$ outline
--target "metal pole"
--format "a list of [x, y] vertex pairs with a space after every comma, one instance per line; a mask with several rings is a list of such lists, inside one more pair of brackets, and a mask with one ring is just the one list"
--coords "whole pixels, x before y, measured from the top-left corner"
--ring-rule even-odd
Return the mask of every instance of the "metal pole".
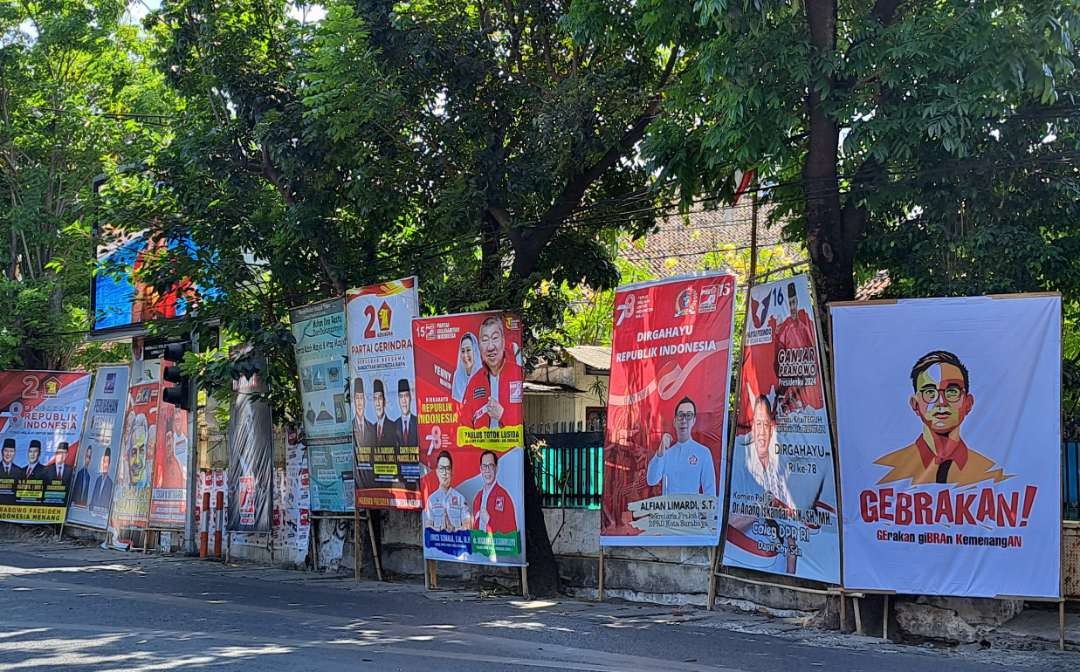
[[751, 201], [752, 216], [751, 221], [751, 239], [749, 277], [748, 284], [754, 284], [757, 276], [758, 246], [758, 206], [757, 179], [755, 175], [752, 188]]
[[[184, 550], [187, 555], [193, 556], [197, 554], [196, 537], [198, 522], [195, 518], [198, 465], [199, 439], [198, 434], [198, 380], [193, 380], [190, 386], [190, 393], [191, 397], [189, 405], [192, 410], [188, 413], [188, 429], [189, 443], [187, 473], [187, 501], [185, 521], [185, 541]], [[197, 332], [192, 331], [190, 336], [192, 352], [199, 353]]]

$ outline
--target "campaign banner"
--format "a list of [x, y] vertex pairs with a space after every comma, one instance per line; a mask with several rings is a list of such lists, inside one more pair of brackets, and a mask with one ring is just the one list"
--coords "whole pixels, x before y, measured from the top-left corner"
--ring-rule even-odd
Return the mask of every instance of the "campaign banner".
[[1061, 299], [1055, 294], [831, 304], [844, 529], [844, 586], [850, 590], [880, 590], [901, 593], [974, 597], [1014, 596], [1053, 598], [1060, 597], [1061, 535]]
[[95, 373], [90, 401], [76, 458], [67, 514], [67, 522], [102, 530], [106, 529], [113, 498], [117, 467], [120, 461], [121, 440], [128, 399], [128, 386], [130, 370], [128, 365], [99, 366]]
[[524, 481], [525, 461], [523, 418], [522, 324], [520, 318], [504, 312], [487, 312], [414, 319], [412, 323], [416, 374], [421, 464], [424, 472], [421, 483], [424, 556], [428, 559], [490, 565], [521, 566], [525, 564], [524, 524]]
[[158, 529], [184, 529], [186, 518], [188, 474], [188, 456], [192, 446], [188, 411], [170, 404], [162, 403], [159, 412], [159, 436], [155, 449], [149, 520], [150, 527]]
[[415, 404], [416, 394], [411, 320], [419, 314], [417, 278], [411, 277], [347, 291], [346, 306], [348, 330], [349, 372], [352, 400], [352, 432], [356, 453], [355, 499], [357, 507], [372, 508], [421, 509], [420, 491], [419, 430]]
[[128, 399], [123, 434], [120, 444], [112, 506], [109, 519], [107, 544], [116, 548], [125, 549], [143, 546], [145, 531], [149, 524], [152, 473], [158, 444], [162, 381], [156, 374], [160, 369], [160, 361], [151, 361], [136, 364], [151, 375], [140, 377], [129, 385]]
[[719, 541], [723, 486], [722, 481], [736, 281], [730, 273], [712, 273], [625, 286], [616, 290], [612, 355], [604, 452], [604, 472], [600, 544], [607, 546], [715, 546]]
[[310, 457], [312, 506], [315, 510], [337, 512], [353, 511], [354, 463], [349, 402], [348, 357], [344, 298], [339, 297], [295, 308], [290, 311], [296, 361], [299, 372], [304, 432]]
[[801, 275], [751, 287], [748, 312], [744, 327], [734, 449], [730, 466], [729, 497], [723, 564], [834, 584], [840, 584], [839, 531], [834, 457], [821, 363], [822, 359], [808, 276]]
[[227, 483], [228, 491], [228, 516], [226, 529], [231, 532], [272, 532], [271, 521], [273, 467], [273, 430], [270, 406], [263, 396], [267, 390], [260, 372], [248, 376], [242, 376], [233, 382], [234, 395], [230, 411], [227, 436], [229, 463]]
[[0, 521], [23, 523], [64, 523], [76, 454], [79, 446], [91, 377], [90, 373], [72, 372], [11, 370], [0, 372], [0, 452]]

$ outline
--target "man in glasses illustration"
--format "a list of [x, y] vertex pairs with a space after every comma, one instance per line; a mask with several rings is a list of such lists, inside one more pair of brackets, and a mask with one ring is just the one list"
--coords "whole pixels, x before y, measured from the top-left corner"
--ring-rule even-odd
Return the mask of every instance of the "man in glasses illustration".
[[658, 451], [650, 460], [647, 468], [646, 481], [651, 486], [662, 484], [662, 495], [687, 494], [702, 494], [716, 496], [717, 492], [715, 467], [712, 455], [708, 448], [693, 439], [692, 432], [696, 419], [696, 404], [688, 397], [683, 397], [676, 406], [673, 422], [677, 440], [674, 444], [669, 433], [663, 433]]
[[968, 369], [955, 354], [945, 351], [932, 351], [921, 357], [910, 372], [914, 392], [909, 401], [910, 407], [923, 424], [922, 432], [913, 443], [879, 458], [875, 463], [892, 469], [878, 483], [884, 483], [907, 480], [914, 484], [946, 483], [960, 485], [969, 485], [985, 480], [1002, 481], [1007, 477], [1001, 468], [996, 466], [992, 460], [967, 446], [959, 432], [962, 424], [974, 406], [975, 398], [971, 392]]

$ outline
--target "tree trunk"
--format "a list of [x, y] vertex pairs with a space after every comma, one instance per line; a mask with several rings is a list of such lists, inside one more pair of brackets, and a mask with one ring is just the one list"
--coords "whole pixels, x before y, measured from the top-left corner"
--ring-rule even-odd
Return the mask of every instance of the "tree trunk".
[[[822, 89], [813, 87], [808, 92], [806, 103], [809, 126], [809, 148], [803, 175], [806, 212], [807, 241], [813, 279], [819, 302], [848, 300], [854, 297], [853, 265], [856, 238], [845, 234], [844, 220], [840, 197], [838, 172], [839, 124], [827, 113]], [[820, 0], [805, 4], [812, 46], [822, 58], [832, 57], [836, 48], [836, 2]]]
[[557, 595], [562, 587], [557, 563], [548, 534], [542, 507], [540, 490], [537, 485], [536, 472], [532, 457], [527, 448], [525, 464], [525, 490], [526, 556], [529, 568], [528, 577], [529, 588], [532, 595], [544, 597]]

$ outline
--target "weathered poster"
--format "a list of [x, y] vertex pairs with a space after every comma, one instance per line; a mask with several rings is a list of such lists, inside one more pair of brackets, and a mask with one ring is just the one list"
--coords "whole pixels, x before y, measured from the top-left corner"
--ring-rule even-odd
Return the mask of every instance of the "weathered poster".
[[152, 473], [158, 442], [162, 381], [157, 374], [160, 370], [159, 360], [140, 363], [150, 375], [141, 377], [130, 385], [123, 433], [120, 446], [107, 543], [117, 548], [125, 549], [143, 546], [145, 531], [149, 524]]
[[354, 464], [349, 401], [348, 360], [345, 309], [345, 300], [340, 297], [291, 309], [292, 332], [295, 340], [294, 350], [299, 371], [304, 431], [310, 458], [312, 507], [316, 510], [335, 512], [353, 511], [354, 485]]
[[271, 532], [272, 484], [273, 430], [270, 406], [263, 397], [267, 389], [260, 373], [254, 373], [249, 376], [242, 376], [233, 383], [234, 396], [230, 412], [227, 437], [229, 464], [227, 483], [228, 491], [228, 517], [226, 529], [231, 532]]
[[524, 525], [524, 485], [523, 380], [521, 347], [522, 325], [520, 318], [503, 312], [486, 312], [417, 319], [412, 322], [417, 386], [420, 458], [425, 472], [420, 481], [424, 506], [422, 517], [425, 558], [478, 564], [519, 566], [525, 564]]
[[280, 502], [280, 523], [275, 527], [276, 531], [275, 548], [281, 550], [288, 561], [302, 565], [308, 553], [311, 524], [311, 515], [309, 489], [310, 485], [309, 471], [303, 438], [297, 428], [290, 426], [287, 430], [286, 443], [285, 468], [280, 478], [282, 484]]
[[417, 417], [411, 322], [419, 313], [416, 277], [350, 290], [347, 294], [347, 310], [353, 441], [356, 447], [356, 506], [366, 508], [420, 509], [421, 505], [420, 493], [419, 432]]
[[76, 453], [79, 446], [91, 377], [88, 372], [24, 371], [0, 371], [0, 499], [0, 521], [25, 523], [64, 523]]
[[159, 529], [170, 528], [183, 529], [186, 518], [187, 503], [188, 453], [192, 451], [188, 412], [170, 404], [162, 403], [159, 412], [159, 439], [156, 444], [155, 450], [150, 509], [150, 526]]
[[731, 359], [731, 343], [736, 280], [730, 273], [712, 274], [623, 286], [616, 291], [611, 371], [604, 453], [604, 481], [600, 542], [607, 546], [712, 546], [718, 543], [723, 495], [723, 465]]
[[902, 593], [977, 597], [1012, 596], [1055, 598], [1060, 595], [1061, 471], [1060, 400], [1061, 378], [1061, 299], [1055, 294], [831, 304], [844, 527], [844, 586], [851, 590], [884, 590]]
[[121, 446], [121, 440], [128, 399], [128, 386], [130, 370], [128, 365], [100, 366], [95, 374], [90, 401], [75, 462], [67, 516], [68, 522], [97, 529], [107, 528]]
[[743, 342], [734, 449], [731, 462], [729, 504], [723, 562], [728, 565], [836, 584], [840, 582], [839, 535], [834, 461], [817, 329], [807, 276], [803, 275], [754, 286], [751, 290]]

